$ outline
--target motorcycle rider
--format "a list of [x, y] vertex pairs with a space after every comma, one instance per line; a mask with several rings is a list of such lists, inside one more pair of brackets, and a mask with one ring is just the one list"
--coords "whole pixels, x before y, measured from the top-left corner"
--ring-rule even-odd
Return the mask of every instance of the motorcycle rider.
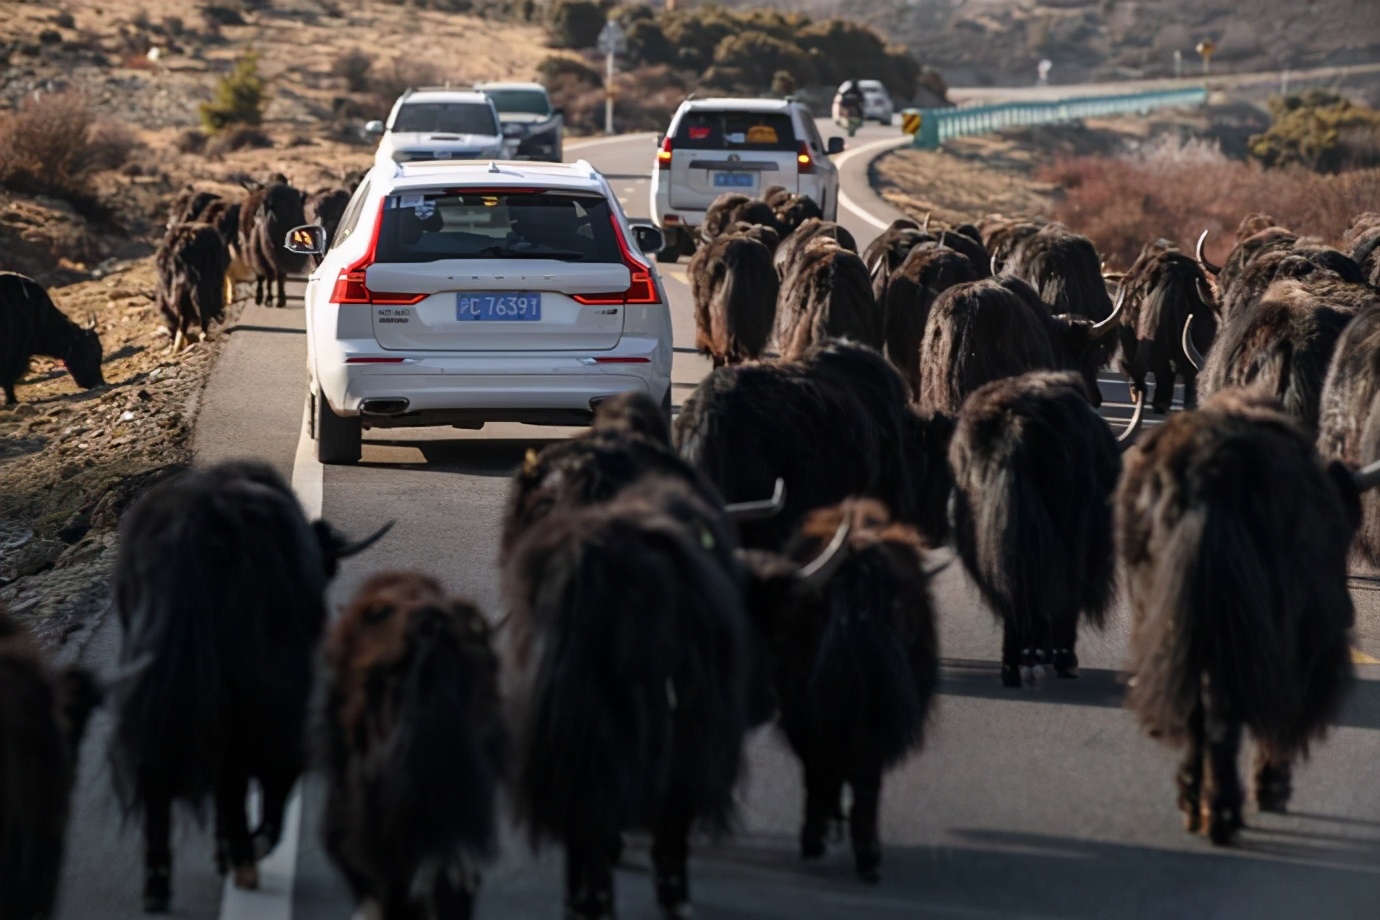
[[851, 135], [862, 122], [864, 111], [864, 97], [858, 80], [850, 80], [845, 82], [840, 92], [840, 111], [846, 122]]

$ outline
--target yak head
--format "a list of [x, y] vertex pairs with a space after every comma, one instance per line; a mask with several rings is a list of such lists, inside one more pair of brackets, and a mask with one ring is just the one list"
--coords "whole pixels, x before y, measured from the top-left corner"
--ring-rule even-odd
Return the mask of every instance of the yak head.
[[94, 316], [88, 326], [82, 327], [73, 326], [71, 344], [63, 362], [76, 383], [85, 390], [106, 384], [102, 372], [103, 351]]

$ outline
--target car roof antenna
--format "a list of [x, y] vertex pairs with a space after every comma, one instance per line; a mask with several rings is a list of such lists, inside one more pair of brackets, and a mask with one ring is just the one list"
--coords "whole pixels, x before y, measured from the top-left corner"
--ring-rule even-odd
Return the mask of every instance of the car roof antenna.
[[496, 161], [491, 161], [489, 165], [488, 172], [491, 173], [500, 173], [502, 172], [497, 165]]

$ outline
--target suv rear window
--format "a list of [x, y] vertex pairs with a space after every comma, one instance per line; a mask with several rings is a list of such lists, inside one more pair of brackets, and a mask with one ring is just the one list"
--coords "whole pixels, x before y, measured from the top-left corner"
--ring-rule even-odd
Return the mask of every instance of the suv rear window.
[[494, 121], [493, 112], [489, 105], [480, 103], [419, 103], [404, 104], [399, 110], [390, 131], [404, 133], [417, 132], [494, 135], [499, 133]]
[[377, 261], [413, 263], [453, 259], [545, 258], [578, 263], [620, 263], [622, 254], [614, 231], [609, 203], [602, 195], [577, 192], [449, 189], [441, 191], [402, 193], [386, 198], [375, 256]]
[[677, 149], [768, 151], [794, 151], [798, 146], [789, 114], [780, 112], [762, 113], [742, 111], [719, 112], [704, 110], [691, 110], [684, 113], [679, 122], [673, 143]]

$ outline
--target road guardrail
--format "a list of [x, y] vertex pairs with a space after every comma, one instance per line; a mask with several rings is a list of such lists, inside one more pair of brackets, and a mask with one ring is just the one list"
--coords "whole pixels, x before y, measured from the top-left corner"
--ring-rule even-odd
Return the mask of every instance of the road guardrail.
[[1002, 103], [998, 104], [936, 109], [907, 109], [902, 114], [902, 124], [908, 128], [915, 121], [908, 116], [918, 116], [917, 130], [913, 131], [915, 148], [936, 149], [945, 141], [953, 138], [992, 132], [1014, 127], [1061, 123], [1086, 118], [1131, 113], [1148, 114], [1152, 109], [1198, 106], [1207, 101], [1206, 87], [1162, 90], [1130, 94], [1072, 97], [1058, 100]]

